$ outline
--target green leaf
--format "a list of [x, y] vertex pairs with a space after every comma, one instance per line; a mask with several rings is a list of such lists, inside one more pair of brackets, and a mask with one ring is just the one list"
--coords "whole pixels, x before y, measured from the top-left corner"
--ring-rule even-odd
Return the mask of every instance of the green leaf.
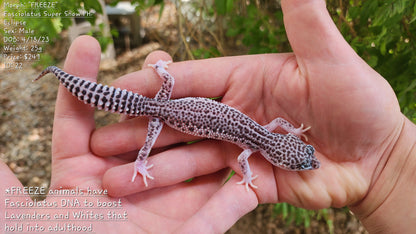
[[227, 11], [226, 6], [227, 1], [225, 0], [215, 0], [215, 1], [214, 5], [215, 3], [216, 10], [219, 15], [225, 15]]
[[375, 67], [377, 65], [378, 61], [378, 56], [372, 55], [371, 55], [369, 59], [365, 61], [372, 67]]
[[88, 1], [84, 1], [84, 6], [86, 10], [93, 9], [98, 13], [102, 14], [103, 11], [100, 3], [98, 0], [90, 0]]
[[226, 12], [227, 14], [231, 12], [232, 12], [234, 5], [234, 0], [224, 0], [226, 3]]

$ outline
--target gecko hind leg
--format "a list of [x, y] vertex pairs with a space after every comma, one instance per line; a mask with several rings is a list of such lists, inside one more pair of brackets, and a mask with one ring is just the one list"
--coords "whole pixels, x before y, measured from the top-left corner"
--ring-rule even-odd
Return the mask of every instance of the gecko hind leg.
[[255, 189], [257, 188], [257, 186], [253, 184], [253, 180], [257, 178], [257, 174], [256, 176], [252, 176], [252, 173], [249, 166], [248, 159], [250, 156], [254, 151], [250, 149], [245, 149], [238, 157], [238, 161], [242, 172], [243, 174], [243, 179], [240, 181], [236, 183], [239, 184], [244, 184], [246, 188], [247, 191], [249, 191], [249, 186], [250, 186]]
[[[131, 180], [133, 183], [138, 173], [142, 175], [144, 183], [146, 187], [148, 186], [147, 179], [155, 179], [149, 174], [148, 170], [154, 165], [147, 165], [148, 162], [147, 159], [153, 146], [163, 127], [163, 123], [160, 118], [150, 117], [148, 125], [148, 131], [145, 142], [138, 154], [137, 158], [135, 162], [134, 170], [134, 174]], [[155, 96], [155, 99], [159, 101], [169, 100], [171, 95], [174, 84], [174, 78], [166, 71], [167, 65], [171, 63], [171, 61], [166, 61], [160, 60], [154, 64], [149, 64], [149, 66], [153, 67], [159, 76], [163, 81], [161, 88]]]
[[163, 124], [159, 118], [150, 117], [149, 120], [148, 127], [148, 131], [144, 145], [143, 145], [138, 154], [134, 167], [134, 173], [131, 181], [134, 182], [135, 179], [138, 173], [142, 175], [144, 183], [146, 187], [148, 186], [147, 182], [147, 178], [151, 179], [155, 179], [149, 174], [148, 169], [154, 166], [152, 165], [147, 165], [148, 162], [147, 159], [154, 144], [162, 129], [163, 125]]
[[304, 127], [303, 122], [300, 127], [296, 128], [289, 122], [286, 120], [282, 118], [278, 117], [266, 125], [262, 126], [265, 128], [269, 131], [273, 131], [274, 130], [278, 127], [280, 127], [282, 128], [289, 133], [291, 133], [299, 137], [304, 137], [307, 142], [308, 140], [307, 135], [303, 134], [311, 128], [310, 126], [305, 128]]

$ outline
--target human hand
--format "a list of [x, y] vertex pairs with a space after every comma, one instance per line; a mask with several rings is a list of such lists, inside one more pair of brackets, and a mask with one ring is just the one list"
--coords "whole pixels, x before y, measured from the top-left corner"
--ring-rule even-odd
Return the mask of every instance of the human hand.
[[[107, 188], [112, 196], [123, 196], [123, 205], [129, 214], [129, 221], [116, 226], [111, 223], [101, 224], [96, 230], [100, 233], [113, 230], [153, 232], [162, 227], [164, 231], [208, 230], [221, 232], [229, 228], [235, 221], [260, 203], [273, 202], [287, 202], [307, 208], [363, 204], [363, 198], [370, 193], [385, 170], [383, 167], [394, 152], [393, 146], [403, 141], [402, 136], [411, 125], [400, 112], [395, 96], [388, 84], [356, 55], [338, 32], [321, 1], [283, 1], [286, 29], [295, 54], [281, 54], [246, 56], [174, 63], [169, 68], [169, 72], [177, 79], [172, 97], [194, 96], [223, 97], [221, 101], [240, 110], [262, 124], [266, 124], [277, 116], [283, 117], [295, 124], [303, 123], [313, 128], [308, 132], [309, 143], [315, 146], [322, 167], [318, 171], [288, 172], [272, 166], [260, 155], [254, 155], [249, 159], [253, 172], [259, 176], [255, 182], [260, 188], [246, 193], [244, 186], [234, 184], [241, 179], [234, 176], [224, 185], [229, 166], [239, 173], [237, 157], [241, 149], [228, 143], [208, 140], [185, 146], [174, 147], [156, 154], [148, 160], [155, 165], [150, 172], [156, 179], [149, 182], [149, 187], [145, 188], [140, 180], [130, 183], [133, 163], [136, 154], [129, 151], [137, 150], [144, 141], [147, 125], [146, 119], [142, 118], [128, 120], [94, 131], [93, 110], [80, 102], [60, 87], [56, 109], [54, 127], [51, 189], [80, 187]], [[91, 38], [81, 37], [72, 45], [65, 66], [66, 72], [83, 77], [96, 77], [99, 58], [99, 48]], [[148, 96], [154, 95], [161, 84], [151, 68], [127, 75], [115, 82], [115, 86], [126, 88]], [[195, 139], [165, 127], [155, 147], [161, 147]], [[5, 180], [4, 186], [20, 185], [17, 180], [2, 163], [0, 172]], [[150, 55], [145, 63], [151, 63], [159, 59], [169, 60], [166, 54], [158, 52]], [[196, 178], [189, 183], [181, 182], [192, 177]]]
[[[22, 185], [4, 163], [0, 161], [0, 176], [2, 180], [0, 187], [1, 195], [0, 210], [7, 211], [9, 215], [21, 213], [28, 214], [48, 214], [52, 217], [56, 214], [61, 214], [68, 210], [71, 217], [60, 221], [53, 218], [48, 221], [44, 219], [27, 220], [26, 224], [39, 224], [44, 227], [52, 227], [69, 223], [75, 223], [79, 225], [92, 223], [94, 233], [106, 233], [171, 232], [175, 231], [182, 232], [181, 225], [190, 220], [191, 218], [224, 181], [230, 169], [220, 170], [208, 176], [201, 176], [192, 182], [193, 186], [179, 184], [135, 194], [121, 198], [122, 209], [116, 210], [120, 213], [127, 211], [127, 220], [108, 221], [106, 214], [112, 209], [90, 209], [84, 206], [82, 202], [87, 198], [91, 201], [95, 201], [94, 197], [81, 195], [55, 196], [49, 196], [44, 200], [49, 204], [59, 204], [53, 209], [47, 207], [28, 209], [17, 208], [13, 209], [6, 200], [8, 191], [19, 188], [23, 191]], [[53, 130], [52, 151], [52, 166], [50, 190], [70, 190], [74, 191], [83, 190], [85, 195], [87, 189], [102, 191], [102, 177], [107, 170], [121, 164], [124, 160], [114, 157], [99, 157], [90, 151], [91, 135], [95, 128], [94, 117], [94, 109], [78, 100], [60, 84], [56, 104]], [[84, 36], [74, 41], [69, 50], [64, 67], [65, 71], [89, 80], [94, 80], [97, 74], [101, 51], [97, 42], [93, 38]], [[82, 211], [87, 212], [91, 210], [95, 214], [99, 214], [103, 211], [106, 222], [93, 222], [101, 219], [90, 218], [85, 222], [76, 222], [72, 217], [73, 213]], [[78, 207], [60, 207], [61, 201], [68, 199], [73, 202], [77, 198], [82, 204]], [[119, 198], [112, 198], [108, 196], [98, 196], [99, 202], [118, 202]], [[14, 197], [12, 193], [12, 202], [18, 201], [24, 203], [30, 200], [29, 196], [20, 196]], [[17, 222], [12, 219], [4, 219], [2, 212], [1, 219], [9, 226], [14, 226]], [[229, 226], [217, 225], [217, 230], [225, 230]]]
[[[215, 223], [222, 221], [232, 223], [236, 221], [216, 213], [222, 206], [233, 207], [220, 199], [228, 196], [239, 200], [244, 205], [233, 218], [242, 216], [259, 203], [274, 202], [287, 202], [301, 207], [317, 209], [332, 206], [353, 206], [359, 217], [371, 213], [383, 203], [393, 182], [388, 183], [387, 190], [375, 197], [370, 206], [363, 199], [368, 196], [383, 174], [386, 163], [396, 153], [393, 147], [408, 141], [404, 138], [415, 126], [400, 113], [399, 105], [393, 91], [386, 81], [360, 58], [345, 41], [328, 15], [323, 1], [282, 1], [286, 30], [294, 53], [233, 57], [175, 63], [170, 65], [169, 70], [176, 80], [172, 98], [189, 96], [222, 97], [223, 102], [238, 109], [263, 125], [277, 117], [283, 117], [296, 125], [304, 124], [313, 128], [308, 132], [309, 141], [317, 150], [316, 154], [321, 163], [321, 168], [314, 171], [288, 172], [272, 166], [259, 155], [250, 157], [251, 170], [259, 176], [255, 183], [259, 188], [250, 193], [245, 193], [234, 182], [240, 180], [235, 176], [223, 186], [218, 186], [214, 196], [193, 217], [210, 217], [205, 223]], [[190, 145], [175, 147], [156, 154], [148, 160], [155, 165], [150, 171], [155, 180], [149, 181], [150, 185], [146, 189], [141, 181], [131, 184], [129, 178], [133, 167], [132, 163], [110, 169], [104, 176], [103, 184], [114, 196], [123, 196], [159, 187], [173, 185], [192, 177], [206, 176], [223, 168], [230, 167], [240, 173], [236, 158], [242, 150], [227, 143], [209, 140]], [[139, 148], [144, 139], [147, 125], [145, 119], [133, 119], [100, 129], [93, 133], [91, 145], [93, 151], [102, 156], [110, 156], [124, 154]], [[150, 68], [121, 77], [114, 84], [119, 87], [126, 88], [147, 96], [154, 96], [161, 83]], [[196, 139], [165, 128], [155, 146], [161, 147]], [[168, 55], [158, 52], [150, 55], [145, 63], [153, 63], [159, 59], [169, 60]], [[136, 155], [130, 154], [129, 158], [125, 163], [133, 161]], [[193, 186], [193, 182], [185, 184]]]

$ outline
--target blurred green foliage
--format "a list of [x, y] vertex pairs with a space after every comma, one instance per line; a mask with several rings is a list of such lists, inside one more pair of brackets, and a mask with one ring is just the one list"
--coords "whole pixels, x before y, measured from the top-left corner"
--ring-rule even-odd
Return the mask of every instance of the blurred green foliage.
[[271, 53], [286, 51], [290, 50], [290, 47], [283, 24], [283, 15], [282, 11], [277, 9], [273, 12], [264, 12], [266, 11], [252, 4], [246, 7], [244, 14], [237, 14], [229, 18], [229, 25], [227, 28], [227, 37], [239, 37], [243, 45], [248, 46], [250, 54]]
[[416, 32], [416, 0], [374, 0], [372, 1], [355, 1], [348, 2], [342, 8], [334, 4], [336, 7], [329, 8], [335, 21], [339, 27], [342, 34], [359, 55], [372, 67], [388, 80], [394, 89], [398, 97], [401, 106], [402, 112], [416, 123]]
[[[130, 0], [131, 4], [133, 5], [137, 5], [136, 10], [138, 13], [141, 11], [157, 5], [159, 5], [161, 6], [160, 10], [160, 14], [162, 12], [164, 8], [164, 4], [165, 4], [163, 0]], [[110, 5], [116, 5], [121, 0], [112, 0], [110, 3]]]
[[287, 225], [295, 224], [297, 226], [302, 225], [307, 229], [310, 225], [312, 219], [319, 220], [323, 220], [326, 224], [328, 229], [328, 233], [334, 233], [334, 228], [333, 219], [329, 213], [329, 209], [323, 209], [318, 211], [308, 210], [292, 206], [286, 203], [279, 203], [274, 206], [274, 214], [279, 215], [282, 220], [286, 222], [286, 226]]

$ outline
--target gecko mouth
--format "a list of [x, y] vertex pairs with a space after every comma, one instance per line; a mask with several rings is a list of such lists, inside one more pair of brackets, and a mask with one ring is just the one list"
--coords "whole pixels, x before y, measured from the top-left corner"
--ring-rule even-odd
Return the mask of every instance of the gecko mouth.
[[316, 169], [312, 166], [314, 165], [310, 162], [306, 162], [304, 163], [290, 166], [290, 170], [296, 171], [311, 170]]

